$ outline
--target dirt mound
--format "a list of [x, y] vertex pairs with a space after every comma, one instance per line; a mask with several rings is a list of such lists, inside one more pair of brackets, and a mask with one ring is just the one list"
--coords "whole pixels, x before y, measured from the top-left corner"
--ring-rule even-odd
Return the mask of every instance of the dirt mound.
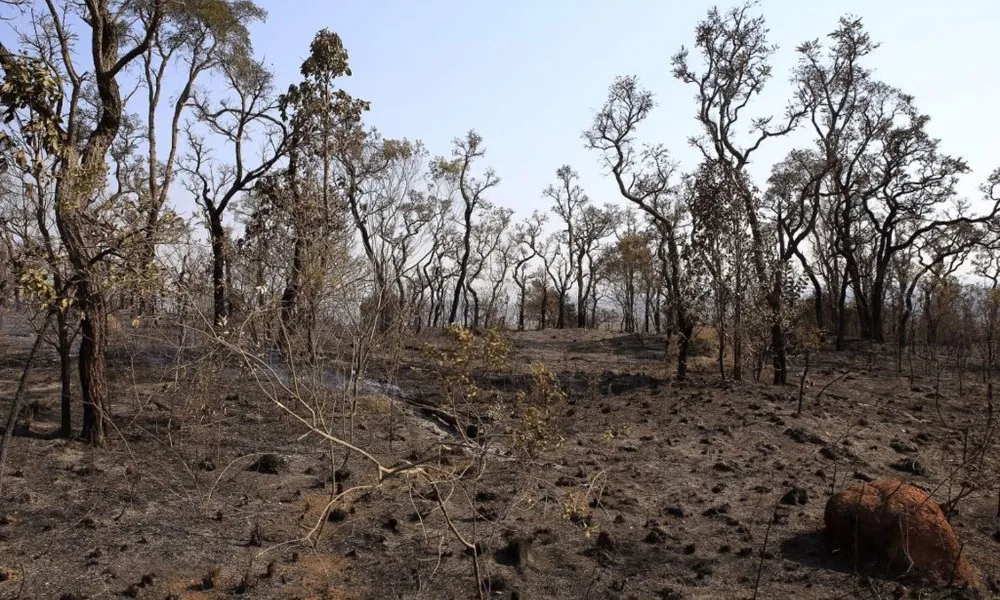
[[974, 570], [962, 552], [962, 546], [940, 507], [927, 492], [898, 480], [885, 479], [867, 483], [856, 484], [831, 497], [826, 506], [825, 519], [826, 530], [837, 547], [852, 552], [856, 550], [859, 556], [884, 559], [893, 564], [912, 565], [959, 585], [979, 588], [979, 580]]

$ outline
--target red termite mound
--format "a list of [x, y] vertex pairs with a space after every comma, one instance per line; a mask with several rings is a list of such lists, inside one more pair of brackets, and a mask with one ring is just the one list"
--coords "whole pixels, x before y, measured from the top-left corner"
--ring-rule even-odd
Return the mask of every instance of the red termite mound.
[[831, 497], [826, 506], [825, 519], [826, 530], [834, 544], [841, 549], [863, 556], [879, 556], [891, 563], [910, 565], [935, 574], [942, 579], [960, 585], [979, 588], [979, 581], [975, 571], [963, 553], [961, 544], [938, 504], [923, 490], [898, 480], [884, 479], [872, 482], [856, 484]]

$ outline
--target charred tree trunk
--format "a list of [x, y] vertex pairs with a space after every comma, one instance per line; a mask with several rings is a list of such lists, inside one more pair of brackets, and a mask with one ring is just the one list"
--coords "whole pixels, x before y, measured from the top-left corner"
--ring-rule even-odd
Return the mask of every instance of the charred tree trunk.
[[305, 244], [301, 236], [297, 236], [294, 243], [292, 262], [287, 282], [280, 301], [282, 322], [287, 330], [291, 331], [295, 329], [297, 309], [299, 302], [299, 294], [302, 284], [304, 265]]
[[519, 281], [518, 283], [519, 293], [518, 320], [518, 331], [524, 331], [525, 325], [525, 312], [526, 292], [525, 285]]
[[103, 294], [91, 281], [79, 281], [78, 286], [78, 296], [83, 317], [80, 325], [79, 372], [83, 405], [83, 425], [81, 435], [86, 442], [95, 445], [103, 445], [105, 437], [105, 423], [108, 413], [108, 384], [106, 356], [104, 351], [107, 346], [107, 316]]
[[565, 328], [565, 319], [566, 297], [566, 290], [561, 290], [558, 294], [558, 305], [557, 328], [561, 329]]
[[680, 381], [685, 381], [687, 376], [687, 364], [690, 351], [694, 326], [694, 322], [685, 315], [683, 318], [684, 322], [680, 325], [678, 353], [677, 372], [676, 380]]
[[837, 320], [836, 343], [836, 349], [840, 351], [844, 350], [847, 330], [847, 321], [846, 300], [848, 285], [847, 273], [845, 272], [840, 285], [837, 302]]
[[73, 367], [71, 353], [72, 339], [66, 311], [57, 311], [57, 350], [59, 355], [61, 392], [60, 391], [61, 421], [59, 433], [60, 437], [67, 438], [72, 437], [72, 371]]
[[221, 211], [212, 211], [209, 215], [209, 225], [213, 262], [212, 278], [214, 323], [216, 327], [221, 327], [228, 317], [228, 307], [225, 274], [225, 232], [223, 227]]
[[462, 254], [460, 258], [459, 265], [458, 279], [456, 285], [448, 321], [448, 324], [453, 324], [457, 320], [459, 307], [466, 285], [466, 281], [469, 259], [471, 251], [471, 242], [473, 206], [471, 202], [467, 201], [464, 216], [465, 227], [463, 238]]

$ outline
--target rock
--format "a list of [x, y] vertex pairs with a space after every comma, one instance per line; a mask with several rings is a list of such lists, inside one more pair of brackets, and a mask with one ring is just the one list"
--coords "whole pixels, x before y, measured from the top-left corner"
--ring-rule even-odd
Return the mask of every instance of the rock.
[[666, 542], [668, 538], [667, 534], [662, 528], [657, 526], [650, 529], [643, 541], [648, 544], [662, 544]]
[[717, 461], [713, 466], [713, 470], [721, 472], [735, 472], [738, 468], [733, 464], [726, 461]]
[[823, 438], [815, 434], [811, 433], [799, 428], [790, 428], [785, 430], [785, 435], [789, 436], [792, 440], [798, 443], [809, 443], [826, 446], [827, 441]]
[[616, 547], [616, 543], [611, 536], [606, 530], [601, 530], [598, 535], [595, 543], [596, 549], [608, 552], [614, 551]]
[[856, 484], [831, 497], [826, 506], [824, 518], [827, 533], [838, 548], [851, 553], [856, 547], [861, 554], [878, 556], [906, 567], [912, 562], [913, 566], [949, 581], [954, 573], [954, 583], [979, 588], [978, 576], [962, 551], [962, 546], [940, 507], [927, 492], [898, 480], [884, 479], [869, 483]]
[[697, 579], [701, 579], [713, 575], [715, 571], [714, 561], [706, 559], [702, 559], [694, 562], [691, 566], [692, 569], [696, 574]]
[[789, 517], [790, 515], [788, 506], [779, 506], [775, 508], [772, 518], [773, 524], [787, 524], [789, 521]]
[[859, 458], [852, 451], [842, 446], [837, 446], [829, 445], [820, 449], [819, 453], [824, 457], [828, 459], [837, 461], [842, 460], [856, 461]]
[[898, 471], [923, 476], [928, 476], [930, 473], [929, 469], [917, 458], [906, 457], [889, 465], [894, 469]]
[[277, 454], [267, 453], [262, 455], [246, 469], [250, 471], [269, 474], [277, 474], [287, 466], [287, 460]]
[[893, 439], [889, 444], [892, 449], [900, 453], [906, 454], [913, 453], [917, 453], [917, 447], [913, 444], [908, 443], [902, 440], [897, 439]]
[[475, 499], [479, 502], [489, 502], [497, 500], [499, 498], [498, 494], [492, 491], [485, 490], [481, 490], [476, 493]]
[[674, 588], [668, 586], [660, 590], [657, 597], [661, 600], [681, 600], [685, 597], [681, 592]]
[[856, 479], [861, 481], [868, 482], [874, 481], [874, 477], [867, 473], [862, 471], [855, 471], [852, 476]]
[[781, 498], [779, 503], [792, 506], [797, 505], [805, 505], [808, 501], [808, 493], [806, 489], [797, 487], [794, 487], [788, 490]]
[[519, 535], [512, 535], [504, 546], [496, 551], [494, 555], [495, 560], [500, 564], [514, 567], [519, 570], [523, 569], [531, 565], [533, 560], [532, 549], [532, 542], [530, 538]]

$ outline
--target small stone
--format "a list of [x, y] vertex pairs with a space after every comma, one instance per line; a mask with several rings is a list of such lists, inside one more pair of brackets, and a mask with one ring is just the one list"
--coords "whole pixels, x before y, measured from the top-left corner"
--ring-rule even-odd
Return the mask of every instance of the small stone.
[[917, 453], [917, 448], [914, 444], [908, 443], [902, 440], [897, 439], [893, 439], [889, 444], [892, 449], [900, 453], [906, 454], [913, 453]]
[[707, 508], [702, 514], [709, 517], [729, 514], [731, 508], [729, 504], [724, 504]]
[[808, 492], [805, 488], [794, 487], [789, 490], [781, 497], [780, 502], [781, 504], [793, 506], [796, 505], [805, 505], [808, 501]]
[[332, 522], [341, 522], [345, 520], [348, 514], [341, 508], [337, 507], [329, 511], [328, 520]]
[[277, 454], [267, 453], [262, 455], [252, 464], [246, 469], [250, 471], [269, 474], [277, 474], [285, 468], [287, 464], [287, 460]]
[[917, 458], [913, 458], [907, 457], [895, 462], [890, 465], [895, 470], [922, 476], [928, 476], [930, 473], [929, 469]]
[[613, 551], [616, 545], [615, 542], [609, 533], [605, 530], [601, 530], [598, 535], [595, 544], [598, 549], [606, 551]]
[[667, 541], [668, 537], [665, 531], [660, 527], [652, 527], [643, 540], [648, 544], [661, 544]]
[[734, 472], [737, 470], [736, 466], [731, 463], [724, 461], [717, 461], [713, 466], [713, 470], [721, 472]]

